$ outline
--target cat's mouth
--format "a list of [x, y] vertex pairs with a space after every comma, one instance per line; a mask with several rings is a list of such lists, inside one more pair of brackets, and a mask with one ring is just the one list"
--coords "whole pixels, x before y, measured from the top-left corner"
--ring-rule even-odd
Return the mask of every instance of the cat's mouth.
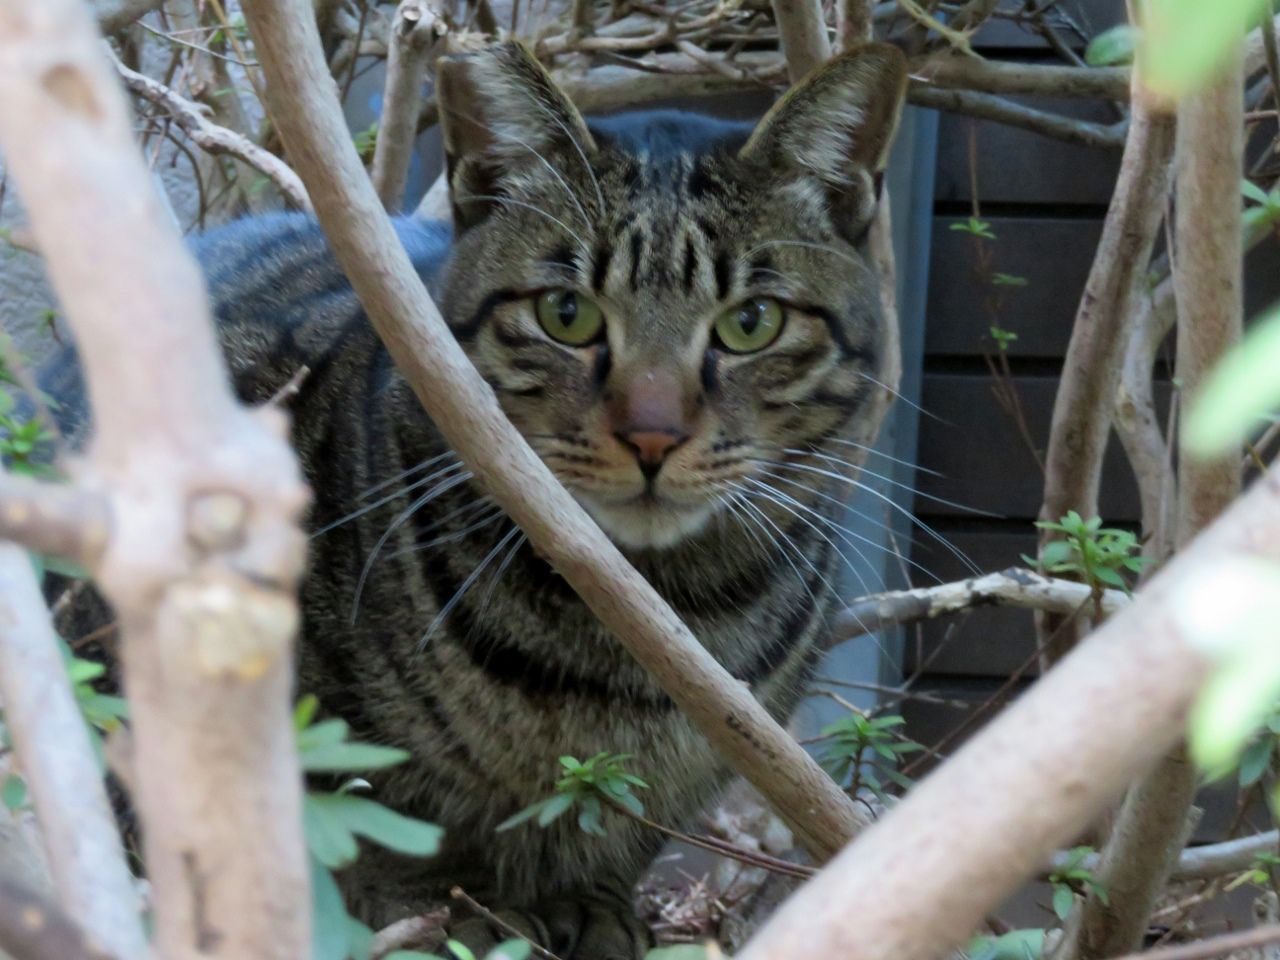
[[579, 491], [577, 498], [606, 533], [622, 547], [634, 549], [668, 549], [701, 531], [712, 517], [715, 508], [712, 502], [677, 500], [657, 492], [651, 484], [640, 493], [627, 499], [608, 500]]

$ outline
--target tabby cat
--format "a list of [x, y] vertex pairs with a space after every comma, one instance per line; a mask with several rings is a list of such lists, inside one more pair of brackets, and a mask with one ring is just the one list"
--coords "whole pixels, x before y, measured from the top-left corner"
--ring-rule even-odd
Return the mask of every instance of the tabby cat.
[[[524, 48], [510, 43], [442, 62], [438, 86], [454, 224], [398, 220], [399, 236], [454, 332], [516, 426], [570, 491], [684, 618], [700, 641], [780, 719], [789, 715], [818, 656], [838, 550], [826, 522], [840, 511], [839, 461], [875, 435], [895, 368], [896, 336], [885, 324], [864, 244], [905, 85], [905, 60], [895, 48], [874, 44], [830, 62], [787, 96], [756, 127], [669, 111], [584, 120]], [[630, 911], [630, 889], [661, 838], [620, 816], [607, 815], [607, 838], [586, 835], [571, 818], [495, 833], [495, 826], [552, 789], [559, 756], [627, 752], [654, 787], [643, 796], [652, 819], [684, 825], [725, 785], [727, 772], [706, 742], [544, 561], [451, 452], [391, 363], [315, 223], [301, 214], [248, 218], [200, 237], [194, 247], [204, 268], [236, 387], [245, 401], [265, 403], [305, 366], [308, 370], [291, 402], [295, 442], [314, 492], [310, 562], [303, 589], [299, 688], [348, 721], [356, 738], [406, 747], [414, 759], [374, 780], [375, 796], [395, 808], [446, 826], [445, 851], [425, 862], [370, 849], [342, 876], [352, 908], [374, 926], [401, 917], [458, 884], [565, 960], [630, 960], [643, 954], [648, 937]], [[482, 951], [495, 934], [477, 919], [462, 919], [451, 931]], [[66, 364], [47, 381], [66, 399], [79, 389]]]

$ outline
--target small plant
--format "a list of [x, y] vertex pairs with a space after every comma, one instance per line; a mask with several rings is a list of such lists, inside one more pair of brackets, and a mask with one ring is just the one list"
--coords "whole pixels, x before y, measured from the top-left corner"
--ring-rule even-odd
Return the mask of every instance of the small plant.
[[1076, 896], [1083, 896], [1091, 891], [1104, 905], [1108, 905], [1107, 891], [1091, 870], [1083, 866], [1084, 860], [1095, 852], [1090, 846], [1077, 846], [1070, 851], [1064, 864], [1049, 874], [1048, 878], [1053, 890], [1052, 903], [1054, 912], [1060, 920], [1065, 921], [1073, 908]]
[[1262, 728], [1243, 750], [1239, 761], [1238, 780], [1240, 787], [1248, 787], [1260, 782], [1265, 773], [1271, 768], [1280, 746], [1280, 704], [1277, 704], [1263, 723]]
[[[1098, 594], [1105, 587], [1113, 587], [1127, 591], [1131, 588], [1122, 573], [1139, 573], [1151, 561], [1138, 553], [1140, 546], [1134, 533], [1124, 530], [1102, 527], [1100, 518], [1095, 517], [1086, 521], [1073, 510], [1058, 521], [1037, 521], [1035, 525], [1041, 529], [1062, 534], [1064, 539], [1049, 542], [1042, 551], [1038, 565], [1048, 573], [1076, 575]], [[1023, 560], [1031, 566], [1037, 566], [1036, 560], [1023, 555]]]
[[1030, 281], [1025, 277], [1001, 272], [997, 272], [992, 277], [992, 283], [997, 286], [1016, 287], [1024, 287], [1028, 286]]
[[996, 343], [998, 348], [1001, 352], [1005, 352], [1011, 344], [1017, 340], [1018, 336], [1015, 332], [992, 325], [990, 328], [990, 334], [992, 338]]
[[361, 161], [367, 164], [372, 161], [376, 145], [378, 130], [378, 124], [376, 120], [367, 128], [354, 134], [353, 141]]
[[1243, 225], [1247, 235], [1255, 231], [1268, 229], [1280, 222], [1280, 187], [1268, 192], [1247, 179], [1241, 182], [1241, 190], [1244, 197], [1254, 203], [1245, 205], [1242, 216]]
[[1037, 960], [1042, 956], [1044, 948], [1045, 930], [1036, 928], [1014, 930], [1000, 936], [984, 936], [976, 938], [969, 944], [966, 953], [968, 960]]
[[1271, 886], [1274, 878], [1280, 871], [1280, 855], [1269, 853], [1259, 853], [1252, 861], [1250, 868], [1227, 884], [1223, 889], [1229, 891], [1250, 883], [1268, 890]]
[[869, 717], [856, 711], [822, 728], [821, 736], [827, 743], [819, 759], [823, 768], [853, 796], [864, 786], [883, 802], [887, 797], [883, 781], [888, 780], [904, 789], [909, 789], [914, 782], [899, 772], [898, 765], [903, 755], [921, 750], [923, 746], [902, 736], [896, 729], [906, 723], [902, 716]]
[[966, 221], [950, 224], [950, 230], [954, 232], [964, 232], [983, 239], [996, 240], [997, 236], [993, 231], [989, 222], [975, 216], [970, 216]]
[[[303, 828], [311, 859], [314, 930], [313, 960], [366, 960], [374, 932], [349, 915], [331, 871], [350, 865], [359, 856], [357, 836], [403, 854], [426, 857], [437, 853], [443, 832], [439, 826], [399, 814], [371, 799], [354, 795], [355, 791], [369, 788], [368, 782], [355, 777], [333, 792], [309, 790], [303, 799]], [[314, 722], [319, 701], [310, 694], [298, 702], [294, 715], [298, 754], [303, 771], [309, 773], [354, 773], [392, 767], [409, 759], [408, 752], [401, 749], [349, 741], [349, 725], [337, 718]], [[430, 955], [402, 952], [402, 960]], [[498, 953], [499, 958], [516, 956]]]
[[1093, 38], [1086, 49], [1085, 60], [1091, 66], [1113, 66], [1132, 63], [1139, 36], [1138, 30], [1131, 25], [1123, 24], [1102, 32]]
[[597, 836], [606, 836], [602, 821], [603, 804], [609, 804], [637, 817], [644, 816], [644, 806], [632, 789], [648, 789], [649, 785], [645, 780], [626, 771], [622, 765], [632, 756], [602, 752], [582, 762], [571, 756], [558, 758], [564, 774], [556, 783], [553, 794], [526, 807], [497, 826], [497, 831], [506, 831], [535, 818], [539, 827], [545, 827], [572, 809], [578, 808], [578, 825], [584, 832]]

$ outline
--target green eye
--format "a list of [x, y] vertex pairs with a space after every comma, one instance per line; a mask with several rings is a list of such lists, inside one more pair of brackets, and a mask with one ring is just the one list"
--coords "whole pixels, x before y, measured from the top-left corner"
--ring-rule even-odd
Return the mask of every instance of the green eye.
[[723, 313], [715, 322], [714, 331], [723, 348], [734, 353], [751, 353], [761, 350], [773, 342], [781, 332], [785, 315], [782, 306], [775, 300], [768, 298], [752, 298]]
[[534, 302], [536, 318], [544, 331], [555, 340], [571, 346], [584, 346], [596, 339], [603, 329], [603, 315], [600, 307], [590, 299], [569, 290], [552, 290], [539, 295]]

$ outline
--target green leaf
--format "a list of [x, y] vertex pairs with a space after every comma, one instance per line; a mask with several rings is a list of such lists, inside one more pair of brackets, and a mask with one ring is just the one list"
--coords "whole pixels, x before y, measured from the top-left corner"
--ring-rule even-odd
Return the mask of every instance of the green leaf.
[[330, 795], [309, 793], [304, 796], [303, 807], [303, 826], [308, 847], [314, 857], [327, 868], [338, 869], [348, 865], [355, 860], [358, 854], [358, 846], [354, 834], [340, 815], [322, 801]]
[[1236, 651], [1210, 675], [1191, 711], [1189, 739], [1190, 753], [1197, 763], [1213, 777], [1220, 776], [1231, 768], [1251, 735], [1265, 720], [1280, 691], [1280, 644], [1275, 642], [1274, 617], [1260, 618], [1252, 626], [1251, 642]]
[[308, 694], [299, 699], [295, 707], [293, 717], [295, 731], [300, 734], [310, 726], [319, 708], [319, 699], [313, 694]]
[[15, 811], [27, 804], [28, 798], [28, 792], [24, 779], [16, 774], [10, 773], [5, 779], [3, 784], [0, 788], [0, 798], [8, 810]]
[[306, 772], [355, 772], [387, 768], [405, 762], [410, 756], [408, 752], [402, 749], [371, 744], [345, 742], [320, 745], [299, 750], [299, 756], [302, 767]]
[[458, 960], [476, 960], [474, 953], [467, 947], [459, 941], [449, 939], [446, 944], [448, 948]]
[[1280, 367], [1280, 310], [1275, 310], [1251, 329], [1242, 342], [1230, 351], [1212, 372], [1191, 409], [1183, 433], [1184, 444], [1194, 453], [1206, 457], [1228, 453], [1238, 448], [1243, 435], [1257, 424], [1260, 419], [1280, 403], [1280, 378], [1274, 374]]
[[[505, 832], [540, 815], [542, 811], [555, 797], [539, 801], [524, 808], [495, 826], [495, 832]], [[572, 796], [567, 794], [557, 794], [556, 797], [565, 796], [569, 798], [570, 806], [573, 801]]]
[[485, 960], [527, 960], [531, 953], [531, 945], [528, 941], [521, 939], [512, 939], [499, 944], [487, 954]]
[[573, 795], [566, 793], [553, 795], [541, 803], [542, 809], [538, 812], [537, 821], [538, 826], [544, 828], [569, 810], [575, 804]]
[[1132, 62], [1139, 36], [1138, 31], [1130, 25], [1123, 24], [1100, 33], [1089, 43], [1085, 53], [1085, 60], [1091, 66], [1110, 66]]
[[383, 956], [383, 960], [445, 960], [435, 954], [430, 954], [418, 951], [410, 950], [397, 950]]
[[1267, 5], [1265, 0], [1152, 0], [1145, 11], [1146, 19], [1141, 41], [1145, 81], [1152, 90], [1171, 97], [1180, 97], [1206, 82], [1222, 63], [1230, 48], [1241, 43], [1246, 25], [1254, 21]]
[[1022, 929], [1012, 931], [999, 937], [979, 937], [970, 943], [966, 952], [970, 960], [1037, 960], [1043, 953], [1045, 933], [1043, 929]]
[[[998, 272], [992, 276], [992, 284], [999, 286], [1024, 287], [1029, 286], [1029, 280], [1021, 276]], [[1012, 340], [1018, 339], [1016, 333], [1005, 331], [1005, 339]]]
[[654, 949], [646, 953], [644, 960], [706, 960], [707, 952], [704, 946], [696, 944], [682, 944]]
[[308, 797], [311, 805], [317, 805], [351, 832], [392, 850], [412, 856], [425, 857], [434, 855], [438, 852], [443, 829], [436, 825], [402, 815], [370, 799], [343, 793], [339, 794], [313, 794]]
[[1250, 744], [1245, 750], [1241, 757], [1238, 775], [1238, 782], [1241, 787], [1251, 786], [1259, 781], [1268, 768], [1275, 744], [1274, 740], [1271, 736], [1266, 736]]
[[[299, 732], [296, 739], [298, 748], [300, 752], [323, 746], [328, 746], [342, 743], [348, 735], [349, 727], [346, 722], [338, 718], [332, 718], [307, 727]], [[295, 721], [297, 716], [295, 711]]]
[[1075, 895], [1071, 888], [1063, 884], [1055, 885], [1053, 896], [1053, 910], [1060, 920], [1066, 921], [1074, 907]]
[[578, 825], [581, 830], [589, 834], [601, 837], [606, 837], [607, 833], [601, 822], [602, 809], [598, 797], [590, 794], [582, 798], [578, 819]]
[[1254, 201], [1259, 204], [1265, 205], [1269, 203], [1270, 197], [1268, 193], [1256, 184], [1245, 178], [1241, 183], [1241, 191], [1243, 196]]
[[330, 872], [313, 856], [310, 860], [312, 899], [312, 960], [347, 960], [350, 950], [350, 935], [349, 918], [339, 890]]

